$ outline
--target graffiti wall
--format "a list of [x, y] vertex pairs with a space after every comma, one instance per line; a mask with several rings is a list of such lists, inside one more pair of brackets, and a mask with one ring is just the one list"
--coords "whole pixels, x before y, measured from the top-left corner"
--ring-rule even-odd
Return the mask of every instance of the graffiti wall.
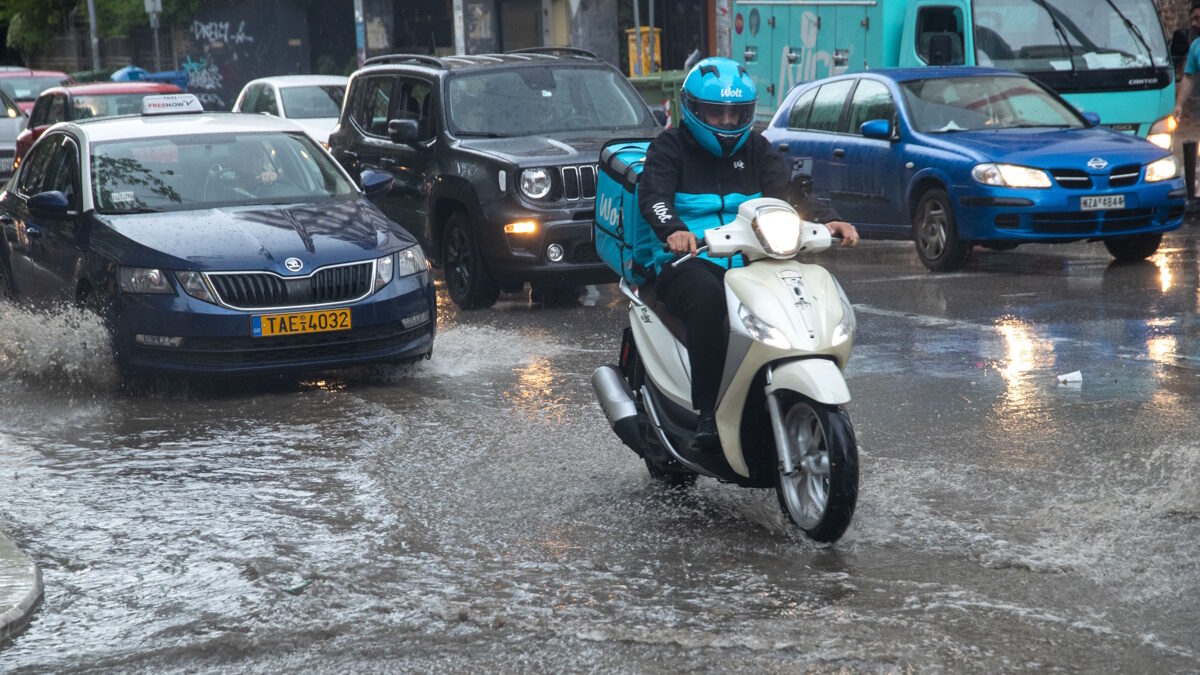
[[210, 6], [200, 11], [185, 32], [188, 42], [179, 66], [187, 73], [189, 92], [195, 93], [208, 110], [230, 110], [245, 82], [264, 76], [308, 73], [311, 69], [309, 34], [306, 13], [290, 0], [258, 0], [235, 6]]

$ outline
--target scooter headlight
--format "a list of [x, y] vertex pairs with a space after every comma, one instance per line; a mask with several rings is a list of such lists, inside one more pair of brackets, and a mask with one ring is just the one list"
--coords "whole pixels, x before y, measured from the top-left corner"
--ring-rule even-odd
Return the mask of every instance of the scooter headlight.
[[833, 346], [837, 346], [853, 339], [856, 329], [856, 318], [851, 304], [841, 285], [835, 280], [833, 280], [842, 304], [843, 312], [842, 318], [834, 329], [832, 339]]
[[743, 305], [739, 305], [738, 314], [741, 321], [750, 337], [769, 346], [781, 349], [791, 349], [791, 345], [784, 334], [778, 329], [759, 318]]
[[790, 208], [775, 206], [767, 206], [756, 209], [752, 227], [766, 253], [774, 258], [787, 259], [796, 255], [800, 246], [801, 221], [798, 215]]

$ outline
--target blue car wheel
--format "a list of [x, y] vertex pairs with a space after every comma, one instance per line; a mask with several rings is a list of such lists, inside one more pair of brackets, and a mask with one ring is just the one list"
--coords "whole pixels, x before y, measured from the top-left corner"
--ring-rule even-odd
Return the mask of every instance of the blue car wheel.
[[1151, 233], [1106, 239], [1103, 243], [1111, 255], [1119, 262], [1125, 262], [1142, 260], [1154, 254], [1161, 243], [1162, 233]]
[[913, 214], [913, 234], [919, 258], [928, 269], [935, 272], [945, 272], [957, 270], [965, 264], [971, 252], [972, 243], [961, 240], [958, 235], [956, 220], [949, 196], [944, 189], [935, 188], [927, 191], [923, 194]]

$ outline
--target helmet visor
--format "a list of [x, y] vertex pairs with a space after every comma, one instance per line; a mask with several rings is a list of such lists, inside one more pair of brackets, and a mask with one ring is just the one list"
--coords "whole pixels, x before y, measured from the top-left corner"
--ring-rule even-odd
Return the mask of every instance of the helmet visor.
[[688, 104], [695, 116], [703, 123], [717, 130], [732, 131], [743, 129], [752, 124], [756, 105], [755, 101], [732, 103], [715, 103], [696, 100], [689, 97]]

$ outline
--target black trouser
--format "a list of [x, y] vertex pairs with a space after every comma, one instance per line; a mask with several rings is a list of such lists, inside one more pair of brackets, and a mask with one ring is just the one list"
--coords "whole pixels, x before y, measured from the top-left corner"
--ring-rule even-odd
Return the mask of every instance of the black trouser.
[[704, 412], [714, 411], [724, 365], [728, 339], [725, 293], [723, 279], [725, 268], [703, 259], [691, 259], [676, 266], [664, 265], [656, 280], [656, 295], [672, 313], [683, 321], [686, 327], [687, 343], [691, 371], [693, 408]]

